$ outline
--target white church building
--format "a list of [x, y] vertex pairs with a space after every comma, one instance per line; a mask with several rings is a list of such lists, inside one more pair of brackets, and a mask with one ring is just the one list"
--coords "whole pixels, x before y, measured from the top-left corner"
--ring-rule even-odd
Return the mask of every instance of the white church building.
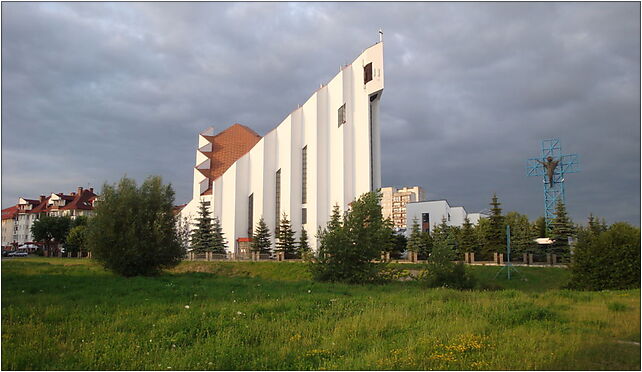
[[306, 102], [288, 115], [281, 123], [262, 137], [247, 127], [237, 123], [218, 133], [211, 128], [199, 134], [193, 185], [193, 198], [180, 212], [181, 218], [186, 218], [194, 224], [201, 200], [207, 204], [214, 216], [220, 219], [230, 253], [239, 253], [239, 242], [247, 241], [262, 216], [274, 236], [274, 229], [283, 213], [287, 214], [297, 235], [303, 226], [309, 234], [311, 247], [316, 250], [317, 242], [314, 237], [318, 226], [325, 226], [335, 204], [345, 210], [351, 202], [364, 193], [376, 190], [381, 187], [379, 106], [384, 86], [383, 41], [364, 50], [351, 64], [342, 67], [339, 73], [313, 93]]

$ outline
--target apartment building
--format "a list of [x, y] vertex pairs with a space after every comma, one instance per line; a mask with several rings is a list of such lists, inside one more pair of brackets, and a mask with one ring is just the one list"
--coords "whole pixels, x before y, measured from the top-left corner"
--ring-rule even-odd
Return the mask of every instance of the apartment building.
[[404, 187], [400, 189], [397, 189], [393, 187], [385, 187], [381, 188], [382, 197], [381, 201], [382, 209], [383, 218], [391, 218], [396, 229], [407, 229], [406, 204], [413, 202], [423, 201], [425, 198], [424, 190], [418, 186], [413, 187]]
[[22, 244], [33, 241], [33, 237], [31, 232], [31, 228], [34, 222], [43, 216], [67, 216], [73, 219], [79, 216], [90, 216], [93, 212], [94, 206], [97, 196], [93, 191], [93, 188], [85, 189], [78, 187], [76, 191], [68, 194], [60, 193], [53, 193], [48, 196], [42, 195], [37, 199], [29, 199], [21, 197], [16, 205], [2, 210], [2, 245], [5, 246], [13, 243]]

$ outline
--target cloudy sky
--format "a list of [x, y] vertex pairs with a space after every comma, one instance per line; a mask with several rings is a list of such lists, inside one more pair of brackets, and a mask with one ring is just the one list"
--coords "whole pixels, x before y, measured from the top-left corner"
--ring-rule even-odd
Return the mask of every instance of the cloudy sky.
[[15, 204], [19, 196], [32, 197], [53, 192], [72, 192], [77, 186], [101, 188], [104, 182], [114, 183], [125, 174], [141, 181], [148, 175], [159, 174], [176, 188], [177, 204], [189, 201], [198, 132], [210, 126], [221, 130], [238, 121], [264, 135], [338, 72], [339, 65], [351, 62], [360, 52], [378, 40], [378, 28], [384, 29], [386, 84], [382, 102], [382, 179], [385, 186], [421, 185], [429, 199], [445, 199], [474, 213], [486, 208], [495, 191], [506, 211], [515, 210], [534, 218], [543, 214], [542, 181], [525, 175], [526, 158], [539, 156], [541, 139], [560, 137], [564, 152], [580, 154], [581, 172], [566, 177], [567, 205], [575, 221], [584, 221], [590, 211], [610, 221], [640, 222], [640, 3], [65, 3], [2, 3], [2, 208]]

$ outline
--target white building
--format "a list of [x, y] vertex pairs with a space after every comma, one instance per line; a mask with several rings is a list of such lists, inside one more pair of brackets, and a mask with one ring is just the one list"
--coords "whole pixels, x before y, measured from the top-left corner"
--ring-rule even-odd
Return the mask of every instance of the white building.
[[193, 198], [180, 212], [182, 217], [194, 222], [201, 200], [207, 202], [214, 216], [219, 218], [231, 252], [238, 253], [238, 239], [246, 240], [262, 216], [272, 232], [282, 213], [287, 213], [297, 233], [303, 226], [311, 237], [310, 244], [315, 250], [317, 243], [313, 238], [319, 226], [325, 226], [335, 203], [345, 210], [351, 202], [364, 193], [381, 187], [379, 108], [384, 83], [383, 62], [383, 43], [379, 42], [367, 49], [350, 64], [342, 67], [341, 71], [327, 84], [317, 89], [307, 101], [288, 115], [279, 125], [261, 138], [249, 128], [236, 124], [215, 135], [212, 129], [200, 134], [194, 171]]
[[414, 202], [406, 203], [407, 224], [408, 228], [406, 231], [406, 235], [410, 234], [414, 219], [416, 218], [422, 231], [431, 231], [445, 219], [448, 226], [456, 226], [460, 227], [464, 224], [464, 220], [468, 217], [469, 221], [474, 225], [478, 223], [480, 218], [489, 216], [479, 213], [472, 213], [468, 214], [464, 208], [460, 206], [450, 206], [447, 200], [432, 200], [434, 201]]
[[384, 219], [390, 218], [392, 221], [396, 229], [406, 229], [406, 204], [412, 202], [423, 201], [425, 198], [424, 190], [418, 186], [412, 187], [404, 187], [401, 189], [397, 189], [393, 187], [382, 187], [381, 189], [382, 199], [381, 197], [382, 214]]

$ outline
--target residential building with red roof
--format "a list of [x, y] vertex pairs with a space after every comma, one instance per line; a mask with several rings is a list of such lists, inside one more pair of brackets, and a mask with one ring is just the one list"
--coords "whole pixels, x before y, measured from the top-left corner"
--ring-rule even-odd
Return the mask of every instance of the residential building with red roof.
[[1, 232], [1, 244], [3, 247], [11, 244], [14, 240], [14, 234], [18, 212], [18, 206], [16, 205], [8, 208], [2, 209]]
[[93, 192], [93, 188], [85, 189], [78, 187], [76, 191], [69, 194], [59, 193], [53, 193], [48, 196], [42, 195], [37, 199], [33, 199], [19, 198], [17, 205], [3, 210], [2, 216], [2, 245], [4, 246], [13, 243], [21, 244], [34, 241], [31, 232], [31, 227], [36, 220], [43, 216], [67, 216], [73, 219], [79, 216], [89, 216], [93, 214], [94, 205], [97, 195]]

